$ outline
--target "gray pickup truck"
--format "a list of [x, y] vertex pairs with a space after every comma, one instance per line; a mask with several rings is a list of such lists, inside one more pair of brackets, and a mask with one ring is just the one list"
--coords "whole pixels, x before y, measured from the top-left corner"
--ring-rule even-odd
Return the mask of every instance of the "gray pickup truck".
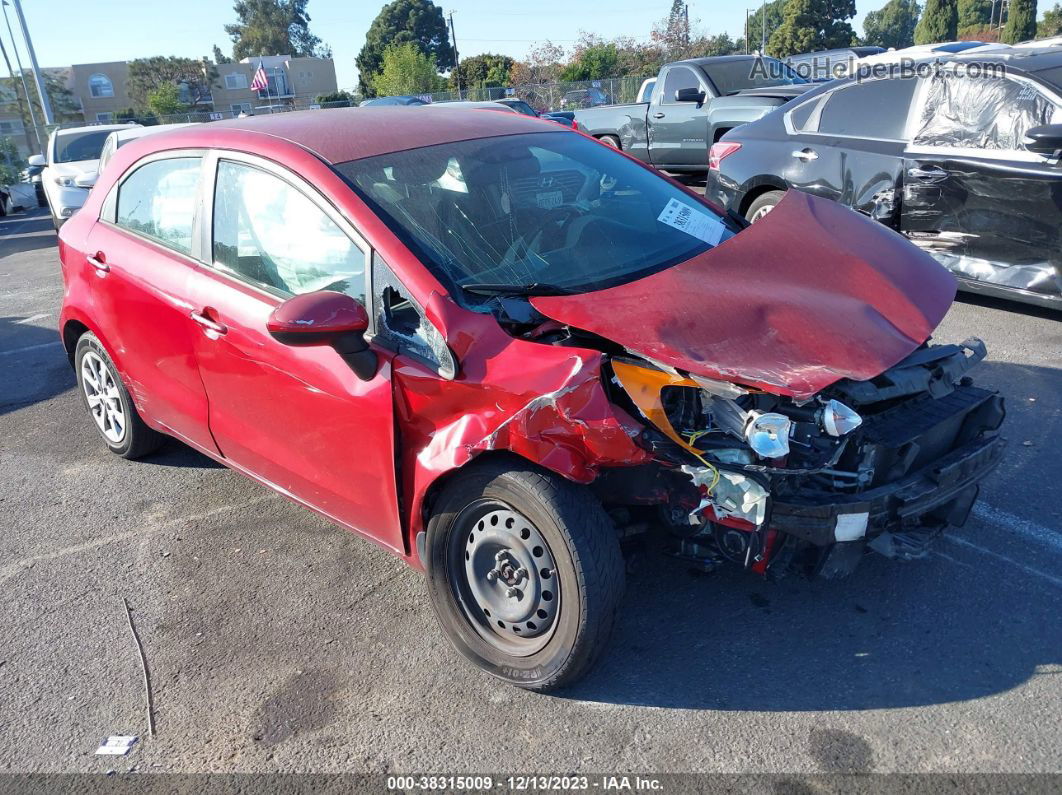
[[814, 86], [779, 60], [750, 55], [734, 55], [691, 59], [667, 64], [660, 70], [648, 102], [575, 110], [575, 120], [578, 129], [661, 169], [678, 172], [708, 171], [708, 148], [728, 130], [761, 117]]

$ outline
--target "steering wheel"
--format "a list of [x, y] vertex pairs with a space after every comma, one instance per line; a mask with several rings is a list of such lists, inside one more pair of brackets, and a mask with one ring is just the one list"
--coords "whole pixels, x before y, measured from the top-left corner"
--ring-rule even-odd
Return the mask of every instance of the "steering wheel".
[[525, 238], [529, 243], [535, 241], [552, 225], [556, 224], [558, 233], [563, 234], [569, 225], [583, 216], [584, 212], [574, 205], [562, 205], [562, 206], [546, 210], [546, 218], [533, 231], [530, 235]]

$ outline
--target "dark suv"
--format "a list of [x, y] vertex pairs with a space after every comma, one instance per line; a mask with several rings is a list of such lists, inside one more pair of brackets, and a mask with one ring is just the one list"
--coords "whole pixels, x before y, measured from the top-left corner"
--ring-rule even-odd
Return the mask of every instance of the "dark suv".
[[755, 222], [772, 209], [790, 186], [841, 202], [890, 226], [934, 256], [957, 275], [963, 288], [1062, 309], [1062, 166], [1062, 50], [1014, 50], [1010, 52], [950, 57], [945, 61], [926, 62], [825, 83], [764, 117], [727, 133], [713, 148], [706, 196]]

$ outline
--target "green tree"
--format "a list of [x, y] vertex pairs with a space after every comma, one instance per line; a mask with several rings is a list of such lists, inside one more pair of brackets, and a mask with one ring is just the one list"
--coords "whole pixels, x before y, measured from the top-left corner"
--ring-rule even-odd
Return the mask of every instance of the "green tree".
[[773, 0], [765, 5], [761, 5], [749, 16], [747, 33], [750, 52], [761, 50], [761, 36], [764, 42], [769, 42], [774, 32], [782, 25], [784, 18], [784, 12], [787, 0]]
[[929, 44], [954, 41], [957, 35], [958, 15], [956, 0], [926, 0], [925, 9], [916, 27], [914, 39], [916, 44]]
[[913, 45], [915, 29], [921, 9], [916, 0], [890, 0], [881, 9], [867, 13], [864, 22], [864, 42], [869, 45], [900, 49]]
[[224, 52], [215, 44], [213, 47], [214, 60], [216, 64], [225, 64], [233, 62], [232, 58], [224, 54]]
[[377, 96], [413, 95], [427, 93], [438, 90], [441, 81], [433, 54], [424, 54], [413, 41], [400, 44], [394, 44], [384, 49], [381, 71], [373, 77], [373, 88]]
[[782, 24], [771, 37], [768, 48], [769, 54], [779, 57], [828, 49], [850, 46], [856, 37], [848, 20], [855, 15], [855, 0], [787, 0]]
[[993, 14], [993, 0], [957, 0], [957, 34], [961, 35], [972, 30], [985, 28], [989, 25]]
[[174, 56], [157, 56], [129, 62], [128, 70], [127, 91], [136, 108], [141, 110], [149, 107], [149, 98], [152, 93], [164, 85], [178, 86], [178, 96], [182, 95], [179, 87], [184, 87], [184, 101], [192, 107], [210, 102], [211, 85], [218, 79], [218, 72], [209, 62]]
[[[12, 110], [17, 110], [25, 131], [27, 144], [31, 149], [36, 149], [36, 140], [33, 134], [33, 122], [29, 110], [30, 106], [39, 125], [42, 145], [47, 139], [43, 115], [37, 91], [35, 90], [32, 73], [28, 70], [24, 72], [27, 85], [30, 87], [28, 101], [17, 101], [25, 99], [18, 73], [17, 69], [10, 78], [0, 78], [0, 90], [6, 96], [10, 96], [17, 105]], [[56, 122], [75, 121], [83, 121], [80, 105], [66, 85], [65, 78], [42, 69], [46, 92]]]
[[1062, 35], [1062, 4], [1056, 2], [1054, 6], [1044, 12], [1042, 21], [1039, 24], [1037, 30], [1037, 38], [1044, 38], [1058, 35]]
[[174, 83], [164, 83], [148, 93], [147, 98], [147, 105], [151, 112], [157, 116], [162, 117], [167, 115], [179, 113], [187, 109], [185, 104], [181, 102], [179, 87]]
[[317, 95], [314, 101], [318, 104], [333, 104], [337, 106], [343, 106], [339, 103], [345, 103], [345, 107], [354, 105], [355, 97], [347, 91], [343, 90], [337, 90], [337, 91], [321, 95]]
[[507, 86], [509, 82], [509, 77], [514, 61], [510, 56], [486, 53], [463, 59], [456, 69], [451, 70], [450, 81], [451, 87], [455, 89], [460, 85], [463, 89]]
[[19, 155], [17, 143], [9, 136], [0, 137], [0, 185], [8, 185], [19, 181], [21, 173], [27, 166], [26, 161]]
[[618, 52], [615, 44], [598, 44], [585, 49], [565, 67], [560, 76], [561, 81], [582, 81], [599, 79], [616, 76], [618, 68]]
[[368, 30], [365, 43], [355, 61], [359, 72], [359, 91], [368, 96], [373, 96], [375, 76], [382, 72], [384, 52], [391, 45], [413, 43], [423, 55], [433, 57], [438, 69], [448, 71], [455, 66], [454, 52], [449, 40], [449, 30], [443, 17], [442, 10], [430, 0], [394, 0], [382, 8]]
[[331, 49], [309, 30], [310, 18], [306, 9], [309, 0], [236, 0], [234, 7], [238, 22], [225, 25], [225, 32], [231, 37], [233, 44], [233, 59], [238, 60], [252, 56], [289, 54], [299, 57], [331, 57]]
[[1000, 39], [1006, 43], [1013, 44], [1035, 38], [1037, 33], [1037, 0], [1010, 0], [1008, 7], [1006, 23]]

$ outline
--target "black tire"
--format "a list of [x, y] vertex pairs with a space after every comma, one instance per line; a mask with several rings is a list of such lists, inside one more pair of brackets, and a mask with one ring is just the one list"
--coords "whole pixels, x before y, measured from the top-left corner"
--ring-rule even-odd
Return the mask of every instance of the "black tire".
[[[586, 673], [606, 645], [624, 589], [625, 568], [615, 528], [596, 498], [586, 489], [524, 462], [509, 459], [475, 464], [449, 484], [440, 495], [428, 524], [426, 543], [427, 582], [432, 604], [444, 633], [462, 655], [493, 676], [523, 688], [543, 692], [571, 684]], [[494, 620], [483, 615], [469, 588], [464, 561], [468, 559], [465, 540], [487, 510], [496, 505], [506, 506], [529, 521], [547, 544], [546, 557], [553, 559], [553, 569], [543, 569], [539, 585], [557, 589], [556, 613], [545, 636], [526, 640], [545, 645], [522, 653], [499, 648], [514, 640], [515, 623], [504, 633], [497, 630]]]
[[621, 145], [619, 140], [616, 136], [610, 135], [603, 135], [598, 138], [602, 142], [617, 149], [621, 149]]
[[746, 219], [752, 222], [760, 217], [771, 209], [780, 202], [784, 195], [784, 191], [778, 190], [770, 190], [756, 197], [746, 211], [745, 215]]
[[[87, 331], [79, 338], [74, 351], [74, 364], [79, 394], [93, 425], [108, 448], [114, 453], [128, 459], [136, 459], [154, 452], [165, 442], [166, 437], [146, 425], [139, 415], [108, 352], [93, 333]], [[96, 422], [85, 385], [84, 360], [89, 353], [95, 354], [109, 370], [109, 376], [114, 383], [125, 422], [124, 431], [119, 439], [109, 438]]]

